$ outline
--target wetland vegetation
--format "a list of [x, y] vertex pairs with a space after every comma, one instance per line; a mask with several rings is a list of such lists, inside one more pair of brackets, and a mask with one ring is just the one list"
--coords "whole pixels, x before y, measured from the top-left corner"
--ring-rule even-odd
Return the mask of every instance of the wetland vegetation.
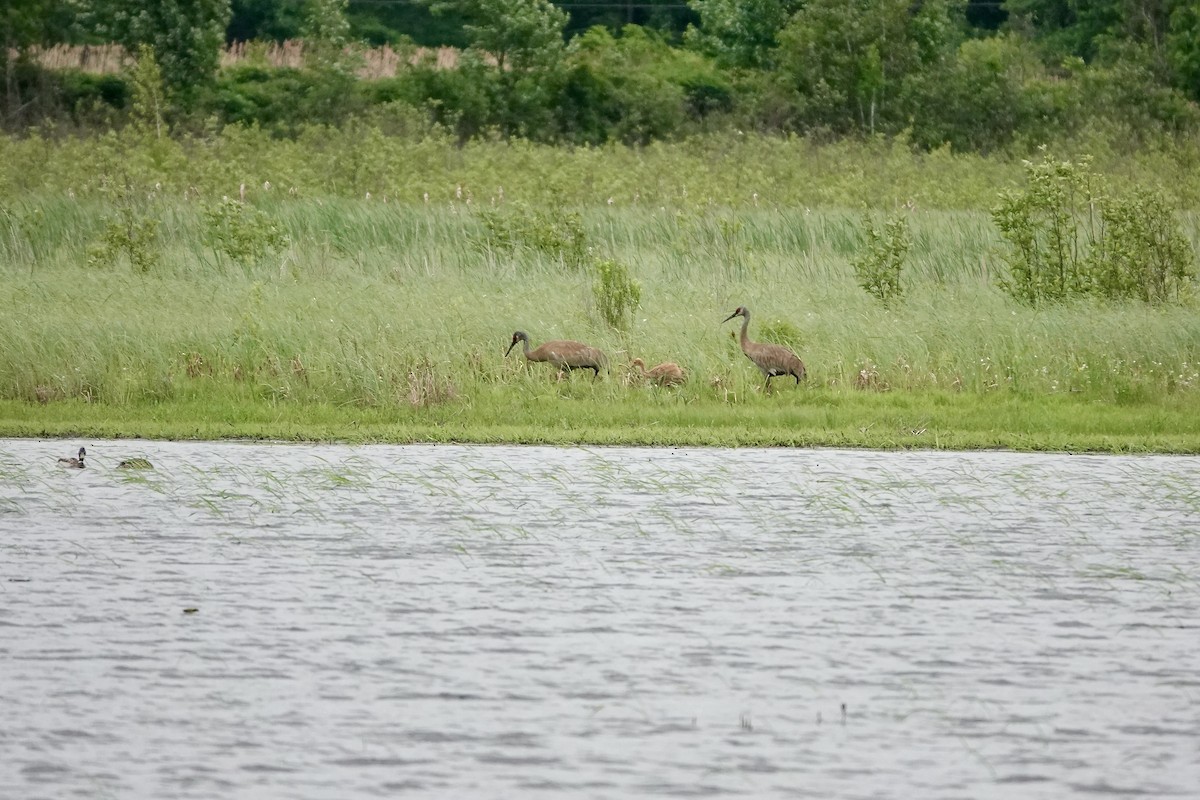
[[[87, 139], [0, 139], [0, 240], [4, 288], [0, 299], [0, 432], [9, 435], [213, 437], [422, 441], [758, 444], [1200, 451], [1200, 324], [1189, 280], [1169, 302], [1156, 304], [1083, 295], [1032, 305], [1005, 292], [1006, 245], [989, 211], [1002, 188], [1022, 186], [1028, 168], [1013, 158], [913, 153], [896, 142], [818, 144], [747, 136], [638, 148], [564, 150], [518, 142], [457, 145], [432, 133], [406, 141], [371, 129], [294, 141], [230, 129], [203, 142], [109, 135]], [[612, 370], [595, 383], [579, 375], [557, 382], [552, 370], [503, 353], [518, 328], [535, 342], [574, 338], [606, 351]], [[1193, 208], [1196, 189], [1183, 167], [1195, 154], [1182, 145], [1116, 162], [1099, 153], [1092, 166], [1118, 184], [1149, 185], [1166, 169], [1182, 178], [1162, 188], [1172, 208]], [[809, 367], [804, 385], [776, 381], [769, 394], [722, 319], [741, 304], [754, 311], [751, 337], [792, 347]], [[903, 218], [908, 237], [897, 294], [886, 301], [866, 290], [856, 267], [884, 231], [883, 218]], [[628, 365], [635, 358], [680, 363], [690, 379], [680, 387], [647, 386]], [[1176, 216], [1190, 251], [1198, 239], [1194, 213]]]

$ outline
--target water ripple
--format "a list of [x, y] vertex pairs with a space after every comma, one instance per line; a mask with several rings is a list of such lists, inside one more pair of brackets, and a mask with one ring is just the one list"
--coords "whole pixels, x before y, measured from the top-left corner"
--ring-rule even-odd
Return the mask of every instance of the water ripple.
[[[1200, 659], [1200, 458], [768, 450], [370, 446], [0, 440], [0, 642], [0, 797], [277, 797], [750, 796], [980, 798], [1191, 797], [1200, 783], [1200, 683], [1193, 667]], [[83, 443], [93, 457], [86, 470], [62, 471], [54, 460]], [[131, 454], [148, 457], [157, 468], [132, 476], [114, 467]]]

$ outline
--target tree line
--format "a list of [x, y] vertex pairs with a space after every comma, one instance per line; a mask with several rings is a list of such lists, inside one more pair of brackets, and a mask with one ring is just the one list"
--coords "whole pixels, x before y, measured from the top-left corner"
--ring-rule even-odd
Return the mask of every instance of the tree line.
[[[907, 138], [920, 148], [986, 152], [1091, 134], [1131, 145], [1193, 134], [1200, 126], [1200, 6], [1192, 0], [713, 0], [607, 0], [587, 4], [541, 0], [68, 0], [23, 0], [2, 10], [3, 125], [14, 132], [49, 123], [103, 129], [152, 118], [158, 130], [201, 131], [212, 125], [249, 124], [291, 137], [313, 124], [341, 125], [363, 116], [407, 126], [416, 120], [443, 126], [465, 140], [493, 135], [572, 145], [642, 144], [712, 131], [749, 131], [827, 138], [880, 135]], [[60, 43], [95, 44], [118, 42], [131, 57], [129, 69], [113, 76], [45, 67], [37, 59], [38, 50]], [[417, 46], [450, 45], [462, 51], [453, 67], [417, 59], [393, 77], [367, 80], [358, 75], [362, 48], [383, 43], [411, 56]], [[220, 50], [232, 40], [298, 39], [305, 43], [303, 68], [274, 68], [259, 57], [221, 69]]]

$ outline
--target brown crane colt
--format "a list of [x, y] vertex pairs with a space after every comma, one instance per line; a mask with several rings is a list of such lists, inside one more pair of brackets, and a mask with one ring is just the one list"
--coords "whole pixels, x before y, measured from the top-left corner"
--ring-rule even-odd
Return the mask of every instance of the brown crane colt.
[[780, 345], [750, 341], [747, 334], [750, 317], [748, 308], [740, 306], [722, 322], [727, 322], [737, 316], [743, 317], [740, 335], [741, 350], [766, 376], [765, 388], [769, 390], [771, 377], [787, 375], [794, 376], [797, 385], [805, 377], [806, 371], [803, 362], [789, 349]]
[[594, 373], [593, 379], [599, 376], [600, 369], [606, 365], [606, 357], [602, 351], [579, 342], [568, 340], [554, 340], [546, 342], [531, 351], [528, 334], [519, 330], [513, 334], [510, 346], [505, 354], [506, 358], [519, 341], [523, 343], [523, 352], [526, 359], [533, 362], [549, 362], [561, 372], [577, 369], [591, 369]]
[[685, 375], [682, 369], [673, 362], [665, 362], [647, 370], [644, 361], [640, 358], [635, 358], [630, 364], [639, 369], [643, 379], [649, 380], [661, 386], [672, 386], [681, 384], [685, 382]]

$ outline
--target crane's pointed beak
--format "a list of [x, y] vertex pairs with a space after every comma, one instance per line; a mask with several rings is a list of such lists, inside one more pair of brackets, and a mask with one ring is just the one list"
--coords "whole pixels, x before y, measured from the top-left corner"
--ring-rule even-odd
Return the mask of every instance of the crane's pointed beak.
[[518, 340], [514, 339], [505, 353], [505, 357], [507, 357], [513, 348], [516, 344]]
[[738, 316], [738, 312], [736, 311], [733, 313], [728, 317], [724, 320], [723, 319], [722, 324], [731, 320], [737, 316]]

